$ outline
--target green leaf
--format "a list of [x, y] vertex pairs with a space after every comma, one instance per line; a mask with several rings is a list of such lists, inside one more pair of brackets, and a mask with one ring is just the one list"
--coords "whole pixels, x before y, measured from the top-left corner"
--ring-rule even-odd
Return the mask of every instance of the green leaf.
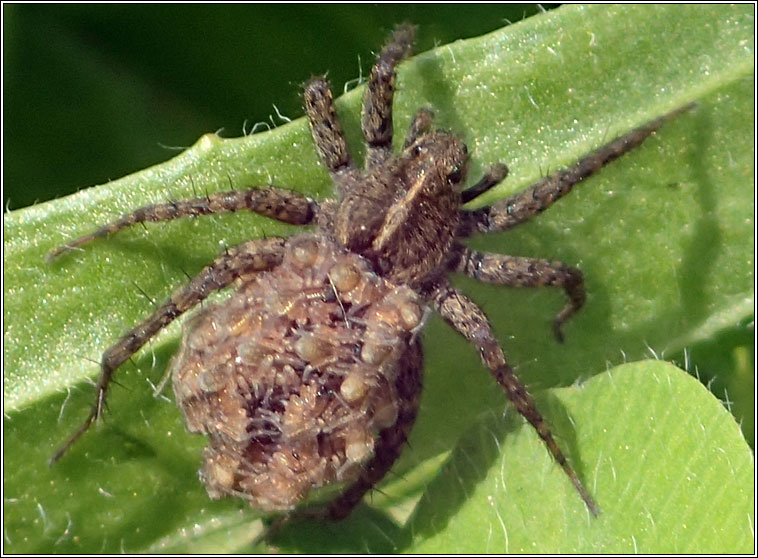
[[[512, 176], [489, 194], [488, 202], [524, 188], [546, 171], [572, 162], [609, 138], [694, 99], [699, 107], [670, 123], [638, 149], [608, 167], [539, 218], [511, 232], [474, 240], [476, 248], [560, 260], [583, 269], [588, 295], [587, 307], [567, 325], [565, 346], [551, 339], [550, 320], [563, 303], [562, 292], [511, 290], [459, 282], [488, 312], [511, 360], [538, 398], [582, 478], [597, 496], [605, 513], [594, 523], [585, 516], [579, 500], [532, 433], [512, 416], [499, 425], [505, 397], [483, 370], [473, 350], [434, 319], [425, 332], [427, 379], [419, 421], [393, 478], [346, 522], [332, 528], [311, 522], [282, 534], [283, 549], [313, 552], [313, 532], [329, 533], [324, 550], [468, 551], [466, 529], [481, 534], [476, 551], [503, 549], [501, 515], [511, 551], [634, 551], [739, 552], [751, 541], [752, 477], [743, 472], [751, 457], [737, 430], [721, 426], [732, 420], [701, 387], [671, 372], [634, 375], [634, 383], [610, 381], [628, 377], [616, 371], [587, 383], [586, 389], [548, 390], [645, 353], [674, 354], [696, 343], [711, 343], [748, 321], [753, 311], [753, 20], [750, 6], [567, 6], [487, 35], [425, 52], [401, 65], [395, 130], [404, 130], [417, 107], [432, 105], [440, 125], [462, 135], [472, 155], [471, 179], [495, 161], [508, 162]], [[44, 461], [85, 415], [93, 392], [83, 381], [96, 376], [98, 356], [117, 336], [152, 310], [136, 287], [161, 300], [223, 248], [253, 237], [290, 234], [294, 229], [251, 215], [227, 215], [134, 228], [47, 266], [42, 262], [46, 251], [140, 205], [221, 189], [275, 183], [322, 198], [330, 196], [328, 177], [318, 163], [303, 119], [265, 133], [232, 140], [206, 135], [190, 149], [166, 163], [76, 195], [6, 214], [5, 221], [5, 386], [5, 548], [12, 552], [247, 551], [259, 528], [243, 501], [209, 501], [196, 477], [203, 440], [187, 435], [172, 403], [152, 397], [146, 381], [159, 382], [178, 343], [179, 323], [167, 329], [120, 371], [104, 426], [87, 434], [56, 467], [48, 470]], [[643, 415], [677, 433], [677, 461], [653, 462], [651, 427], [628, 410], [651, 405]], [[744, 512], [723, 529], [722, 548], [714, 546], [715, 521], [706, 514], [678, 524], [702, 504], [722, 501]], [[360, 89], [341, 97], [337, 106], [352, 146], [359, 145]], [[733, 472], [730, 485], [707, 479], [701, 460], [722, 467], [721, 449]], [[646, 530], [635, 531], [646, 508], [654, 516]], [[508, 460], [506, 483], [498, 481], [501, 461]], [[493, 430], [502, 452], [487, 445]], [[461, 471], [470, 457], [478, 471]], [[461, 488], [459, 500], [444, 494]], [[680, 476], [683, 465], [695, 480]], [[692, 447], [693, 462], [681, 458]], [[698, 438], [701, 424], [709, 436]]]
[[645, 361], [617, 367], [582, 385], [552, 390], [540, 402], [553, 419], [557, 430], [572, 435], [563, 441], [575, 455], [582, 455], [580, 466], [603, 510], [598, 519], [590, 516], [559, 468], [547, 457], [537, 436], [520, 419], [504, 421], [501, 414], [491, 412], [480, 419], [459, 444], [437, 478], [428, 486], [408, 528], [413, 534], [413, 553], [446, 553], [451, 547], [462, 553], [530, 553], [623, 554], [750, 553], [753, 549], [753, 457], [732, 417], [702, 385], [676, 367], [660, 361]]

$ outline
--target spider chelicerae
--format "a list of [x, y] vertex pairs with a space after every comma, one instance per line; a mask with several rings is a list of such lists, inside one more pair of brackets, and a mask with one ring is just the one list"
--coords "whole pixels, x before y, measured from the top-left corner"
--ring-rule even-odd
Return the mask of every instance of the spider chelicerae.
[[49, 259], [138, 223], [161, 221], [182, 217], [247, 210], [291, 224], [315, 226], [314, 231], [287, 238], [255, 239], [228, 249], [104, 353], [93, 407], [84, 423], [50, 460], [55, 462], [101, 415], [113, 373], [161, 329], [220, 289], [235, 285], [238, 290], [222, 303], [206, 307], [187, 323], [181, 348], [172, 363], [174, 391], [189, 430], [208, 436], [201, 476], [210, 496], [238, 495], [262, 510], [292, 511], [314, 488], [341, 482], [345, 488], [324, 507], [327, 517], [342, 519], [389, 470], [403, 449], [418, 408], [424, 358], [418, 333], [430, 308], [477, 348], [482, 361], [517, 410], [531, 424], [594, 515], [600, 510], [566, 459], [529, 394], [513, 372], [483, 310], [448, 281], [449, 273], [460, 273], [487, 283], [515, 287], [559, 286], [570, 300], [553, 321], [555, 337], [562, 341], [561, 325], [586, 302], [581, 271], [560, 262], [480, 252], [466, 247], [462, 241], [472, 235], [508, 230], [537, 215], [604, 165], [637, 146], [666, 121], [691, 105], [675, 110], [604, 145], [570, 167], [551, 174], [520, 193], [486, 207], [470, 210], [461, 207], [502, 181], [508, 172], [504, 164], [495, 164], [472, 186], [464, 188], [468, 157], [466, 146], [454, 135], [434, 128], [432, 111], [422, 108], [414, 117], [400, 154], [392, 152], [392, 112], [396, 65], [411, 53], [415, 29], [407, 24], [397, 28], [372, 67], [362, 110], [362, 129], [366, 144], [364, 169], [359, 169], [352, 159], [337, 117], [328, 83], [324, 77], [313, 78], [304, 86], [304, 102], [317, 152], [336, 186], [338, 199], [318, 202], [292, 191], [270, 187], [214, 193], [191, 199], [147, 206], [51, 252]]

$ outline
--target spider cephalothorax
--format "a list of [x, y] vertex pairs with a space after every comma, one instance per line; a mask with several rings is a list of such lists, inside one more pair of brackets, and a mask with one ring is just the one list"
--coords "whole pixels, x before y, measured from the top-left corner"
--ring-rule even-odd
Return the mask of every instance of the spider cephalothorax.
[[462, 273], [485, 282], [514, 287], [560, 286], [570, 300], [554, 321], [555, 334], [561, 340], [561, 326], [586, 300], [580, 271], [559, 262], [478, 252], [460, 242], [473, 234], [506, 230], [537, 215], [602, 166], [636, 146], [681, 109], [669, 113], [610, 142], [568, 168], [549, 175], [521, 193], [479, 210], [465, 210], [462, 206], [506, 178], [506, 165], [495, 164], [479, 182], [463, 190], [468, 156], [464, 142], [449, 133], [433, 129], [433, 114], [424, 108], [415, 115], [401, 152], [392, 153], [392, 107], [396, 64], [411, 52], [413, 27], [400, 26], [378, 56], [369, 78], [361, 125], [367, 146], [364, 170], [354, 166], [337, 118], [328, 84], [324, 78], [311, 79], [304, 87], [304, 102], [317, 151], [335, 183], [338, 199], [317, 202], [292, 191], [272, 187], [217, 193], [198, 198], [145, 207], [51, 252], [51, 257], [139, 222], [166, 220], [189, 215], [248, 210], [292, 224], [316, 226], [312, 232], [285, 239], [252, 240], [226, 251], [104, 353], [95, 403], [86, 422], [52, 458], [56, 460], [99, 418], [113, 372], [162, 328], [218, 290], [235, 284], [238, 290], [223, 303], [207, 307], [188, 322], [181, 348], [172, 366], [175, 395], [189, 430], [209, 436], [201, 476], [211, 497], [238, 495], [265, 510], [292, 510], [313, 489], [339, 481], [346, 488], [326, 506], [329, 517], [345, 517], [369, 489], [385, 475], [401, 451], [416, 415], [421, 386], [422, 354], [418, 333], [430, 308], [476, 347], [486, 366], [520, 414], [530, 422], [594, 514], [599, 509], [566, 460], [530, 396], [514, 375], [482, 309], [448, 282], [448, 273]]

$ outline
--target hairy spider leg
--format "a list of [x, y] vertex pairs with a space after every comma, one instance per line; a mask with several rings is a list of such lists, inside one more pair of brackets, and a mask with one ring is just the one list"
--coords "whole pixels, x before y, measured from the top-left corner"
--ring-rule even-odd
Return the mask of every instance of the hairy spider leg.
[[313, 140], [321, 161], [325, 164], [335, 183], [339, 186], [342, 182], [341, 178], [355, 170], [355, 166], [350, 154], [341, 126], [337, 117], [332, 94], [327, 80], [323, 77], [316, 77], [306, 83], [303, 90], [305, 111], [310, 123]]
[[123, 216], [117, 220], [101, 227], [92, 233], [80, 237], [51, 251], [47, 256], [48, 264], [63, 253], [77, 248], [97, 238], [106, 237], [138, 223], [166, 221], [182, 217], [248, 210], [289, 224], [306, 225], [313, 221], [319, 207], [317, 203], [294, 191], [271, 187], [211, 193], [206, 196], [145, 206]]
[[540, 180], [521, 192], [486, 207], [474, 210], [461, 210], [461, 220], [458, 237], [467, 237], [473, 234], [503, 231], [519, 225], [545, 210], [556, 201], [570, 192], [574, 186], [593, 174], [607, 164], [638, 146], [665, 123], [682, 113], [693, 108], [697, 104], [691, 103], [678, 108], [635, 129], [615, 139], [599, 148], [570, 167], [557, 171]]
[[490, 167], [478, 182], [473, 185], [462, 192], [461, 203], [464, 204], [469, 202], [483, 194], [501, 182], [507, 177], [508, 172], [508, 168], [505, 164], [499, 163]]
[[481, 252], [458, 245], [459, 258], [451, 262], [450, 271], [464, 274], [482, 282], [511, 287], [529, 287], [558, 286], [564, 289], [569, 299], [568, 303], [555, 318], [553, 322], [554, 333], [559, 342], [563, 342], [562, 324], [582, 307], [586, 298], [581, 270], [556, 261]]
[[389, 40], [380, 52], [371, 71], [362, 110], [362, 128], [367, 147], [365, 158], [365, 167], [370, 168], [382, 164], [392, 153], [393, 125], [392, 117], [393, 101], [396, 77], [395, 68], [400, 61], [411, 54], [415, 31], [414, 27], [410, 25], [401, 25], [395, 29]]
[[104, 352], [101, 362], [101, 372], [96, 388], [95, 401], [87, 418], [63, 446], [58, 449], [49, 461], [51, 465], [61, 457], [89, 428], [93, 423], [101, 417], [108, 388], [115, 370], [144, 345], [149, 339], [179, 316], [204, 300], [211, 294], [230, 285], [237, 279], [247, 277], [255, 273], [271, 269], [280, 264], [282, 260], [286, 241], [279, 238], [269, 238], [250, 241], [229, 249], [206, 267], [187, 284], [180, 288], [149, 317], [124, 335], [113, 345]]
[[503, 351], [496, 339], [490, 323], [483, 311], [470, 299], [445, 282], [437, 286], [430, 295], [435, 309], [447, 323], [477, 347], [482, 361], [502, 388], [516, 409], [534, 428], [555, 460], [563, 469], [591, 513], [597, 517], [600, 511], [597, 504], [583, 485], [554, 439], [546, 422], [537, 409], [534, 401], [520, 382], [507, 362]]

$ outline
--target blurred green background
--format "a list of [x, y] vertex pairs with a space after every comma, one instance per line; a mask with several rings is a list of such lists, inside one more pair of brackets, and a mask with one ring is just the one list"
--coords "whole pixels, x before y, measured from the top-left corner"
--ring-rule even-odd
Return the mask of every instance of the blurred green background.
[[203, 133], [218, 131], [225, 137], [241, 136], [246, 121], [248, 133], [256, 122], [283, 123], [275, 114], [274, 103], [282, 114], [293, 119], [302, 115], [299, 85], [312, 75], [327, 72], [337, 93], [362, 70], [364, 77], [373, 61], [373, 52], [395, 24], [407, 21], [421, 26], [416, 51], [486, 33], [541, 10], [533, 5], [223, 5], [5, 5], [4, 9], [4, 190], [6, 207], [16, 209], [111, 180], [169, 159], [179, 151], [173, 148], [191, 146]]

